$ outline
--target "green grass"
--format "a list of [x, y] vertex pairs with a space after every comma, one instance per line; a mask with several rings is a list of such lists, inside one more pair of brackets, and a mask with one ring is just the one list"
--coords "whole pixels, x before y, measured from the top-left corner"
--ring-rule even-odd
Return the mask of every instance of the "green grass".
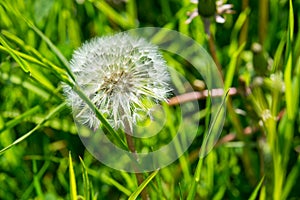
[[[187, 0], [159, 0], [155, 1], [139, 0], [118, 1], [104, 0], [81, 1], [0, 0], [0, 199], [6, 200], [15, 199], [140, 199], [141, 191], [145, 188], [152, 199], [299, 199], [298, 181], [300, 174], [300, 108], [299, 104], [300, 92], [300, 0], [270, 1], [244, 1], [228, 0], [227, 3], [234, 3], [235, 14], [226, 16], [226, 24], [217, 24], [211, 19], [210, 28], [213, 40], [206, 35], [203, 21], [199, 16], [186, 25], [187, 13], [198, 7]], [[74, 82], [69, 63], [73, 50], [77, 48], [85, 41], [95, 37], [147, 26], [172, 29], [192, 38], [205, 48], [221, 65], [225, 88], [237, 88], [238, 94], [224, 98], [227, 114], [221, 136], [216, 145], [207, 156], [199, 156], [200, 145], [205, 142], [204, 136], [213, 130], [208, 130], [210, 101], [198, 100], [200, 109], [193, 119], [199, 121], [198, 135], [188, 150], [177, 161], [166, 167], [149, 173], [143, 173], [144, 182], [139, 186], [134, 174], [111, 169], [98, 161], [86, 150], [77, 134], [71, 111], [66, 105], [61, 86], [62, 82], [71, 85], [90, 106], [95, 107]], [[163, 52], [167, 63], [193, 84], [197, 80], [203, 80], [191, 65], [175, 55]], [[177, 108], [164, 105], [169, 118], [166, 122], [166, 129], [170, 132], [169, 136], [161, 136], [158, 141], [140, 141], [139, 146], [163, 145], [165, 141], [169, 141], [176, 133], [179, 112]], [[126, 149], [126, 143], [106, 121], [100, 112], [96, 110], [97, 116], [105, 126], [114, 142]], [[261, 52], [254, 52], [251, 48], [254, 42], [261, 43]], [[210, 40], [216, 48], [216, 53], [210, 50]], [[176, 78], [172, 76], [174, 84], [180, 84]], [[267, 17], [261, 13], [270, 13]]]

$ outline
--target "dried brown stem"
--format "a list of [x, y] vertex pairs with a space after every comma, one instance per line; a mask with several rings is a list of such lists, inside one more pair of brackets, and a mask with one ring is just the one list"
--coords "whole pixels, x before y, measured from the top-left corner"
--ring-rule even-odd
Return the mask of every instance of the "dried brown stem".
[[208, 38], [208, 44], [210, 53], [216, 65], [217, 66], [220, 73], [221, 75], [222, 73], [222, 69], [221, 65], [217, 56], [215, 43], [212, 35], [210, 31], [210, 25], [211, 23], [209, 18], [202, 17], [202, 19], [204, 23], [204, 27], [206, 34]]
[[208, 37], [208, 39], [209, 49], [212, 57], [220, 73], [221, 75], [222, 73], [222, 68], [220, 63], [217, 57], [216, 49], [215, 45], [214, 40], [211, 34]]
[[[132, 153], [136, 162], [133, 163], [133, 166], [136, 173], [135, 174], [135, 175], [137, 179], [138, 185], [141, 185], [143, 182], [144, 181], [143, 174], [138, 172], [138, 159], [134, 143], [132, 135], [132, 129], [130, 125], [128, 120], [125, 117], [125, 120], [123, 121], [125, 129], [125, 136], [127, 144], [129, 149]], [[148, 194], [146, 189], [145, 187], [141, 193], [142, 200], [146, 200], [149, 199], [148, 196]]]
[[[171, 106], [176, 105], [187, 102], [201, 99], [205, 99], [210, 96], [213, 97], [219, 97], [224, 95], [226, 91], [224, 93], [224, 89], [213, 89], [211, 90], [205, 90], [197, 92], [193, 92], [187, 93], [180, 95], [174, 97], [169, 99], [168, 104]], [[230, 88], [229, 91], [228, 95], [232, 96], [237, 94], [238, 92], [239, 91], [235, 88]]]

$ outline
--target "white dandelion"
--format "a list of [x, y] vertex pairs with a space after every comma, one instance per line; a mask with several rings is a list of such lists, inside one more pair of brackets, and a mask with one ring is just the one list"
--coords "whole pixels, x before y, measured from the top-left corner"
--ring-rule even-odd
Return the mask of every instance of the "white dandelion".
[[[157, 47], [140, 38], [136, 38], [124, 33], [120, 33], [113, 36], [107, 36], [93, 39], [75, 51], [70, 62], [71, 69], [74, 74], [76, 82], [81, 89], [107, 119], [114, 128], [124, 128], [125, 120], [131, 126], [151, 113], [151, 109], [155, 103], [162, 101], [166, 101], [167, 94], [170, 90], [169, 85], [169, 76], [165, 62]], [[67, 100], [73, 111], [76, 120], [94, 129], [98, 129], [100, 122], [94, 112], [76, 93], [70, 86], [65, 85], [64, 90]]]

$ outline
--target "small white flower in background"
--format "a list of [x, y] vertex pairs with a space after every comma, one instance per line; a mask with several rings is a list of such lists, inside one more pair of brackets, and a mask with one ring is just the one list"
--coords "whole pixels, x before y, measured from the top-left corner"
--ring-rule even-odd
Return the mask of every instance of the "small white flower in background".
[[[204, 17], [209, 17], [205, 15], [204, 16], [201, 12], [200, 14], [199, 6], [203, 9], [200, 11], [203, 11], [207, 13], [213, 13], [213, 14], [215, 17], [215, 21], [218, 23], [225, 23], [225, 18], [221, 15], [226, 14], [231, 14], [236, 13], [232, 10], [233, 6], [232, 4], [224, 4], [223, 0], [217, 0], [215, 3], [215, 0], [191, 0], [191, 3], [196, 4], [198, 4], [198, 9], [194, 9], [192, 12], [188, 12], [188, 14], [187, 14], [189, 17], [186, 21], [187, 24], [191, 23], [194, 18], [200, 15], [201, 15]], [[211, 2], [216, 5], [214, 5], [212, 8], [209, 4], [209, 2]]]
[[[114, 128], [124, 128], [124, 121], [127, 120], [131, 126], [144, 117], [150, 115], [150, 110], [153, 105], [159, 101], [165, 101], [167, 93], [170, 91], [169, 84], [169, 76], [166, 64], [158, 50], [158, 48], [141, 38], [136, 38], [124, 33], [120, 33], [113, 36], [107, 36], [93, 39], [74, 52], [72, 59], [70, 62], [72, 72], [74, 73], [76, 81], [82, 90], [90, 99], [107, 119]], [[87, 125], [95, 130], [99, 127], [100, 123], [93, 111], [86, 104], [69, 86], [65, 85], [64, 90], [68, 102], [72, 107], [76, 119], [83, 124]]]

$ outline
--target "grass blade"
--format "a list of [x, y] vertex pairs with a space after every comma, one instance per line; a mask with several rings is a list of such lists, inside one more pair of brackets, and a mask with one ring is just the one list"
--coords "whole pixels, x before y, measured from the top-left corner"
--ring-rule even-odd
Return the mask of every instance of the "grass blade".
[[38, 106], [36, 106], [27, 111], [21, 115], [16, 117], [13, 119], [5, 123], [5, 125], [1, 130], [0, 128], [0, 133], [1, 133], [6, 130], [9, 129], [10, 129], [15, 126], [21, 122], [26, 118], [36, 113], [41, 110], [41, 108], [38, 104]]
[[84, 162], [81, 158], [80, 156], [79, 158], [82, 165], [83, 174], [84, 190], [84, 194], [85, 200], [90, 200], [91, 195], [90, 191], [91, 187], [90, 189], [90, 184], [88, 175], [86, 166], [85, 166]]
[[202, 144], [200, 153], [199, 158], [198, 164], [197, 165], [196, 170], [193, 181], [192, 182], [191, 188], [189, 191], [188, 197], [187, 198], [188, 200], [192, 200], [195, 198], [197, 186], [200, 180], [201, 171], [203, 163], [204, 157], [206, 151], [205, 150], [209, 141], [209, 137], [212, 133], [214, 129], [214, 127], [218, 122], [218, 118], [223, 115], [221, 114], [226, 111], [224, 111], [223, 107], [226, 101], [227, 95], [228, 97], [229, 89], [224, 96], [224, 97], [220, 106], [217, 111], [217, 113], [210, 126], [206, 136], [205, 137]]
[[290, 7], [289, 8], [289, 24], [287, 42], [287, 60], [286, 67], [284, 73], [285, 90], [286, 102], [288, 118], [292, 120], [295, 116], [295, 110], [293, 107], [294, 99], [292, 87], [292, 71], [293, 65], [292, 50], [292, 46], [294, 27], [294, 17], [292, 0], [290, 0], [289, 3]]
[[226, 73], [225, 81], [224, 86], [225, 89], [229, 89], [231, 87], [233, 80], [237, 65], [238, 59], [239, 56], [244, 49], [244, 48], [246, 44], [247, 43], [243, 43], [233, 54], [231, 58], [231, 60], [229, 64], [228, 69]]
[[53, 110], [31, 130], [25, 134], [21, 137], [17, 139], [11, 144], [4, 148], [0, 150], [0, 155], [2, 154], [9, 149], [17, 144], [21, 142], [31, 135], [32, 134], [37, 130], [42, 127], [45, 122], [46, 122], [55, 115], [60, 112], [64, 109], [65, 109], [66, 103], [62, 103]]
[[71, 152], [69, 152], [69, 176], [70, 192], [70, 199], [73, 200], [77, 200], [77, 195], [76, 182], [75, 175], [73, 167], [72, 159], [71, 154]]
[[70, 69], [68, 60], [67, 60], [57, 47], [53, 44], [49, 38], [41, 31], [29, 20], [22, 15], [18, 9], [11, 7], [13, 6], [6, 2], [1, 2], [4, 7], [6, 7], [6, 9], [11, 11], [15, 16], [25, 22], [29, 28], [30, 28], [38, 35], [44, 40], [49, 47], [55, 54], [60, 60], [63, 64], [64, 65], [64, 69], [66, 69], [68, 73], [74, 81], [74, 76]]
[[33, 176], [34, 186], [37, 194], [40, 199], [43, 199], [43, 194], [41, 186], [39, 179], [39, 177], [37, 175], [37, 165], [36, 160], [31, 161], [33, 162], [33, 166], [34, 178]]
[[261, 187], [264, 180], [264, 176], [263, 176], [258, 184], [252, 193], [249, 199], [249, 200], [253, 200], [257, 199], [259, 191]]
[[155, 171], [147, 177], [147, 179], [135, 190], [137, 191], [134, 191], [128, 199], [129, 200], [135, 200], [138, 196], [149, 183], [156, 175], [159, 171], [161, 169], [158, 169]]
[[109, 4], [104, 1], [100, 1], [94, 0], [92, 2], [95, 6], [97, 8], [119, 25], [124, 28], [133, 28], [135, 26], [132, 21], [134, 20], [129, 20], [120, 14], [112, 8]]
[[287, 177], [286, 184], [284, 186], [282, 194], [281, 199], [287, 199], [288, 196], [293, 187], [297, 184], [300, 171], [300, 156], [299, 156], [296, 164], [292, 169]]
[[19, 65], [23, 70], [24, 72], [28, 73], [30, 72], [30, 68], [27, 62], [26, 62], [20, 57], [14, 53], [12, 48], [7, 44], [5, 40], [0, 33], [0, 42], [8, 53], [12, 56], [12, 57]]

